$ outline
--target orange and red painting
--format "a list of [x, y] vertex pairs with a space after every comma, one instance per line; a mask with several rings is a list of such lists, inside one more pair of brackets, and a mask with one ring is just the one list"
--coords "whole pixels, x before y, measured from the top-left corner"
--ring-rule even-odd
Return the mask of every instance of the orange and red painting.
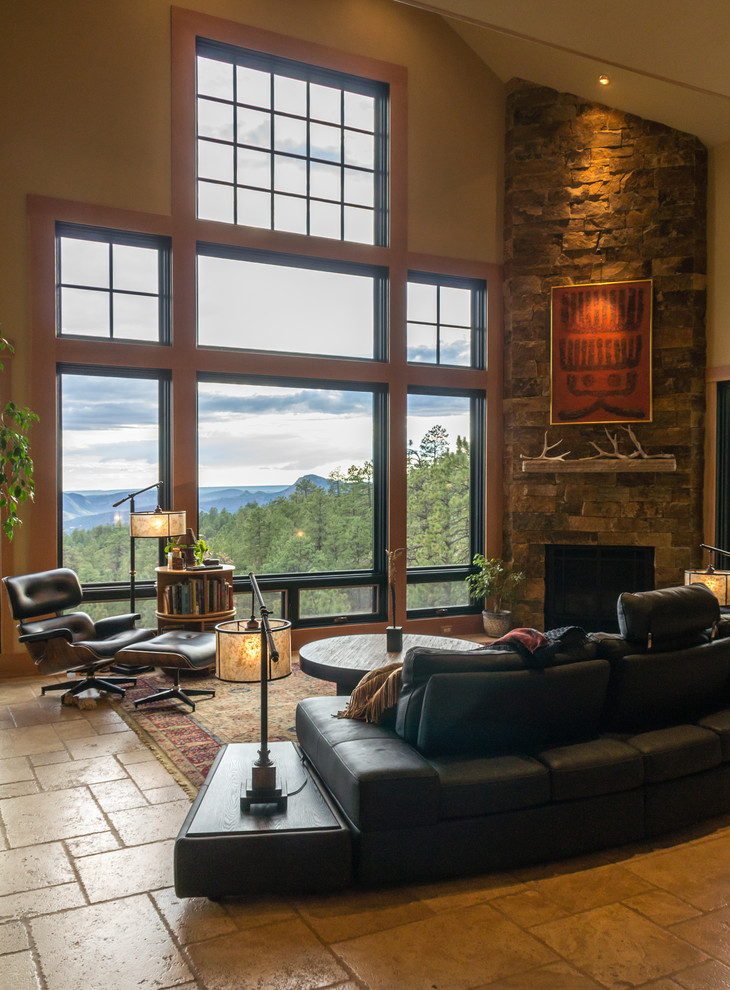
[[648, 422], [652, 419], [651, 344], [652, 316], [652, 280], [644, 280], [561, 286], [552, 288], [551, 320], [551, 424], [631, 422]]

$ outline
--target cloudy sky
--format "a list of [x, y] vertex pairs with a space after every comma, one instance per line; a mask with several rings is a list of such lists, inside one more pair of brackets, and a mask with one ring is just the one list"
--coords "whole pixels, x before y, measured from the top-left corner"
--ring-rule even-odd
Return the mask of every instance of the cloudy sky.
[[[352, 390], [303, 389], [233, 383], [201, 383], [199, 397], [200, 486], [290, 485], [307, 472], [322, 475], [372, 459], [372, 398], [369, 393]], [[138, 379], [63, 375], [62, 395], [63, 435], [63, 491], [110, 490], [134, 490], [159, 481], [157, 435], [157, 382]], [[452, 445], [458, 435], [469, 436], [468, 400], [460, 397], [412, 396], [409, 404], [408, 437], [416, 447], [426, 431], [437, 423], [447, 428]]]

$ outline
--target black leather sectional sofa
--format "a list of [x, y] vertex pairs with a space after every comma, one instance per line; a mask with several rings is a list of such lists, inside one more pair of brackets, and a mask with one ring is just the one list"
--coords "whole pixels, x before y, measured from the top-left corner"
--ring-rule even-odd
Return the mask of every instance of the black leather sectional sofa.
[[502, 869], [573, 855], [651, 836], [730, 810], [730, 638], [722, 637], [718, 601], [703, 584], [621, 596], [617, 605], [621, 635], [589, 634], [579, 646], [552, 657], [548, 666], [536, 666], [522, 655], [480, 648], [468, 653], [413, 649], [404, 658], [401, 695], [389, 725], [334, 718], [347, 699], [318, 696], [299, 703], [296, 728], [300, 745], [340, 807], [353, 833], [355, 877], [367, 884], [413, 881]]

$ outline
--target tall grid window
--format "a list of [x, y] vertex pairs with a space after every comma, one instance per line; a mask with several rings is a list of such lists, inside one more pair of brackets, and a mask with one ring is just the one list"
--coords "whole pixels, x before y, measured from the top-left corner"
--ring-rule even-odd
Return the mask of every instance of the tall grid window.
[[410, 272], [407, 290], [407, 358], [409, 362], [484, 368], [486, 317], [486, 284], [477, 280]]
[[158, 237], [58, 223], [56, 245], [57, 334], [63, 335], [160, 343], [169, 342], [170, 242]]
[[[174, 195], [172, 220], [106, 209], [97, 211], [99, 226], [89, 225], [90, 210], [50, 212], [56, 224], [56, 323], [53, 362], [59, 394], [59, 561], [80, 571], [88, 602], [126, 607], [129, 567], [128, 521], [112, 508], [120, 496], [162, 479], [165, 503], [187, 509], [189, 526], [235, 569], [235, 590], [242, 612], [248, 607], [247, 574], [253, 568], [273, 606], [299, 627], [381, 622], [388, 618], [386, 549], [408, 546], [406, 608], [411, 618], [477, 612], [464, 583], [473, 552], [484, 548], [486, 282], [453, 274], [485, 271], [481, 264], [453, 262], [415, 254], [404, 285], [409, 259], [405, 236], [388, 239], [388, 222], [404, 223], [405, 175], [405, 114], [405, 72], [399, 67], [343, 56], [343, 72], [223, 43], [244, 37], [235, 27], [215, 41], [202, 39], [184, 14], [172, 34], [187, 56], [173, 61], [173, 168], [175, 187], [197, 196]], [[156, 546], [137, 547], [138, 599], [154, 618]], [[391, 344], [405, 328], [389, 323], [407, 289], [407, 355]], [[195, 94], [185, 86], [195, 64]], [[149, 345], [119, 348], [115, 340]], [[393, 419], [407, 410], [407, 425]]]
[[283, 59], [199, 40], [197, 50], [197, 209], [199, 218], [368, 244], [385, 244], [386, 161], [387, 155], [385, 128], [387, 89], [381, 84]]

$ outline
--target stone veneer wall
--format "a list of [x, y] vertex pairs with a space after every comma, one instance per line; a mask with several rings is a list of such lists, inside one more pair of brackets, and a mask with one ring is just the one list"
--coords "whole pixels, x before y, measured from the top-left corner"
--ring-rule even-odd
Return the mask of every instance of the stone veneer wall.
[[[655, 580], [657, 588], [682, 583], [682, 569], [698, 562], [701, 541], [705, 383], [706, 229], [707, 155], [696, 137], [572, 96], [515, 79], [508, 88], [505, 178], [505, 457], [504, 556], [526, 572], [528, 581], [515, 608], [518, 624], [542, 628], [544, 595], [544, 544], [655, 546]], [[632, 427], [646, 452], [675, 454], [677, 473], [522, 473], [520, 454], [537, 455], [548, 430], [549, 442], [563, 441], [558, 451], [581, 457], [593, 453], [589, 440], [609, 447], [602, 424], [550, 426], [550, 290], [555, 285], [648, 278], [653, 278], [653, 422]], [[616, 424], [609, 431], [623, 433]]]

